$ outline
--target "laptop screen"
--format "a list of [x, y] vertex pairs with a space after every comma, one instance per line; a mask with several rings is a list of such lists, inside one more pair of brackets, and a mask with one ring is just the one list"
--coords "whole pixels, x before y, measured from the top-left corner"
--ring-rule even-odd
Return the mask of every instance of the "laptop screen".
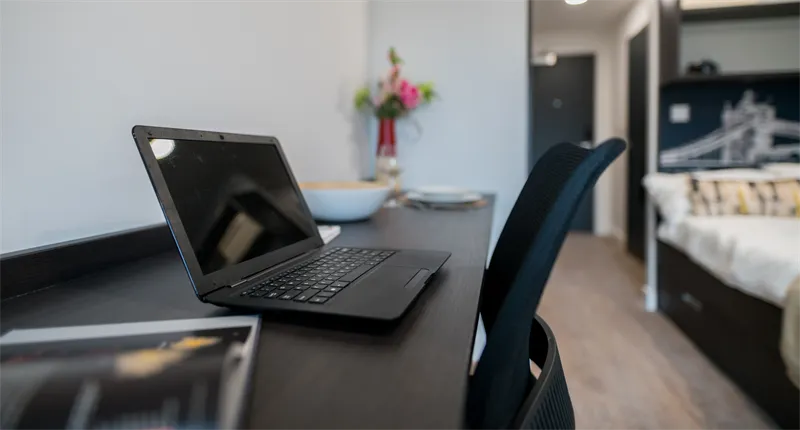
[[299, 192], [295, 189], [287, 167], [274, 144], [265, 144], [181, 140], [151, 139], [150, 144], [196, 258], [204, 275], [264, 255], [314, 236], [317, 228], [305, 211]]

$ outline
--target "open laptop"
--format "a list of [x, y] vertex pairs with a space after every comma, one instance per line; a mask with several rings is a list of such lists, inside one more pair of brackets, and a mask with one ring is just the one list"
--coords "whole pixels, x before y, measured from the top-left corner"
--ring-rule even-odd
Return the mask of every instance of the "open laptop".
[[345, 248], [323, 248], [323, 242], [277, 140], [273, 137], [267, 137], [204, 131], [134, 126], [133, 135], [197, 296], [202, 301], [222, 306], [266, 310], [295, 311], [394, 321], [402, 316], [450, 254], [438, 251]]

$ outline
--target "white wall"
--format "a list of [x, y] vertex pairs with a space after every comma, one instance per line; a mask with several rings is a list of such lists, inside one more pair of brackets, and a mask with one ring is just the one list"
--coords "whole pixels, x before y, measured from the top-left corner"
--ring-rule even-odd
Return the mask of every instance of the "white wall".
[[[77, 238], [162, 222], [163, 217], [129, 132], [134, 123], [275, 135], [280, 139], [299, 180], [354, 179], [359, 176], [359, 147], [366, 147], [364, 129], [352, 118], [352, 90], [366, 79], [366, 3], [354, 2], [56, 2], [2, 2], [0, 29], [2, 108], [2, 201], [2, 237], [0, 253], [18, 250]], [[435, 67], [418, 71], [439, 79], [446, 91], [459, 79], [431, 72]], [[434, 114], [424, 122], [430, 131], [425, 140], [446, 138], [435, 133], [435, 122], [446, 120]], [[463, 85], [445, 98], [456, 102], [464, 91]], [[464, 135], [447, 135], [448, 144], [457, 144]], [[500, 132], [496, 135], [508, 140], [517, 135]], [[468, 112], [453, 118], [471, 119]], [[436, 145], [420, 141], [419, 147]]]
[[393, 45], [406, 63], [404, 71], [411, 80], [434, 80], [441, 98], [413, 116], [423, 129], [422, 137], [415, 141], [409, 123], [400, 127], [398, 150], [399, 161], [405, 170], [403, 176], [404, 186], [413, 187], [425, 184], [451, 184], [497, 193], [493, 239], [497, 236], [527, 176], [527, 126], [528, 122], [527, 53], [527, 9], [524, 1], [499, 2], [493, 1], [453, 1], [428, 0], [409, 2], [371, 2], [369, 6], [369, 77], [383, 76], [387, 69], [386, 50]]
[[[577, 30], [567, 30], [555, 32], [537, 32], [534, 27], [532, 48], [534, 53], [545, 51], [552, 52], [562, 55], [595, 54], [594, 109], [594, 129], [595, 142], [599, 142], [615, 136], [614, 121], [614, 87], [616, 83], [614, 69], [616, 57], [614, 32], [610, 30], [583, 31]], [[612, 235], [614, 230], [613, 215], [613, 203], [615, 196], [620, 190], [616, 188], [614, 176], [619, 159], [599, 179], [594, 190], [594, 234], [603, 236]]]
[[721, 72], [725, 73], [771, 71], [795, 71], [800, 69], [800, 18], [796, 17], [702, 23], [684, 23], [681, 28], [680, 39], [680, 57], [681, 71], [685, 71], [688, 64], [706, 59], [711, 59], [720, 65]]

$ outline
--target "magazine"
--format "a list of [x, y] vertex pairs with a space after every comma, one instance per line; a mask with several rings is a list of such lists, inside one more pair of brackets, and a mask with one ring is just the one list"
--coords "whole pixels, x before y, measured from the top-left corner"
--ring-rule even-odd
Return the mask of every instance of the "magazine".
[[151, 429], [194, 428], [199, 429], [240, 427], [248, 379], [252, 370], [259, 326], [258, 316], [229, 317], [23, 330], [14, 330], [0, 338], [0, 426], [4, 429], [21, 428], [98, 428]]

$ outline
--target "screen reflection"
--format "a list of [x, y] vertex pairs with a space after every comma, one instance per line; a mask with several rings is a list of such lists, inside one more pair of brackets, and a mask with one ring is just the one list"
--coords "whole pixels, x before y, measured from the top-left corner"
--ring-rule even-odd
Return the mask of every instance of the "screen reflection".
[[[288, 169], [274, 144], [264, 144], [175, 140], [170, 152], [158, 158], [158, 163], [181, 221], [190, 241], [194, 253], [205, 275], [232, 265], [261, 256], [312, 237], [316, 227], [303, 207], [299, 193], [294, 187]], [[159, 145], [150, 145], [155, 149]]]

